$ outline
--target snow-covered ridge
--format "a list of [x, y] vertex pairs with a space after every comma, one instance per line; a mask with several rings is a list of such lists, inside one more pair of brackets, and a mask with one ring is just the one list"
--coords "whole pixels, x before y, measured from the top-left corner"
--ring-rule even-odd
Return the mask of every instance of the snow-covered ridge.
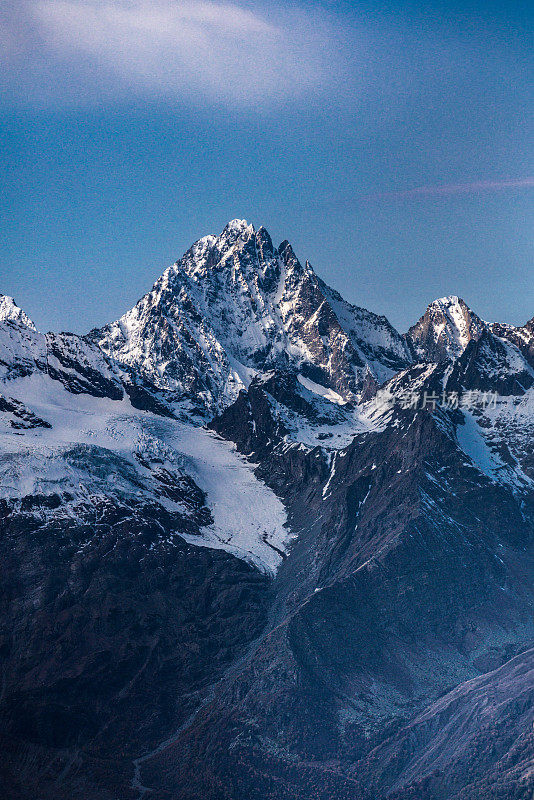
[[89, 393], [96, 396], [123, 397], [123, 387], [119, 373], [98, 347], [87, 338], [68, 333], [53, 333], [43, 334], [37, 331], [35, 327], [6, 320], [0, 323], [0, 380], [9, 382], [19, 377], [28, 376], [35, 373], [44, 373], [66, 386], [74, 393]]
[[36, 330], [35, 326], [31, 319], [26, 314], [16, 303], [12, 297], [5, 295], [0, 295], [0, 322], [10, 322]]

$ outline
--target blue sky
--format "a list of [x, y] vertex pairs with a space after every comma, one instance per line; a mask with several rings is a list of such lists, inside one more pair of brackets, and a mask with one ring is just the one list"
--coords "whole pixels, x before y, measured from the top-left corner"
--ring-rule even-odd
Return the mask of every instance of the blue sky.
[[520, 324], [534, 315], [533, 219], [534, 213], [531, 20], [526, 4], [458, 3], [362, 3], [335, 2], [253, 3], [156, 0], [24, 0], [0, 5], [1, 101], [0, 292], [13, 295], [42, 329], [85, 331], [119, 316], [149, 289], [154, 279], [196, 239], [238, 216], [267, 227], [277, 242], [289, 238], [301, 259], [308, 258], [320, 275], [352, 302], [384, 314], [404, 331], [436, 296], [459, 293], [482, 317]]

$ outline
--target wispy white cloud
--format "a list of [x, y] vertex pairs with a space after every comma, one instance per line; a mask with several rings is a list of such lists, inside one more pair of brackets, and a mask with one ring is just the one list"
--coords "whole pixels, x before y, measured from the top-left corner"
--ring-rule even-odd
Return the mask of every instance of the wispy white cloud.
[[497, 192], [534, 187], [534, 177], [523, 177], [525, 178], [498, 180], [482, 180], [463, 183], [430, 185], [421, 186], [405, 190], [389, 191], [378, 194], [374, 197], [409, 198], [450, 196], [457, 195], [467, 195], [491, 192]]
[[323, 12], [292, 8], [291, 12], [274, 3], [267, 7], [202, 0], [24, 0], [17, 8], [0, 19], [0, 40], [4, 45], [4, 70], [10, 75], [13, 91], [30, 99], [62, 98], [76, 100], [109, 94], [121, 96], [128, 93], [166, 97], [193, 97], [225, 102], [270, 103], [317, 93], [339, 81], [343, 69], [334, 22]]

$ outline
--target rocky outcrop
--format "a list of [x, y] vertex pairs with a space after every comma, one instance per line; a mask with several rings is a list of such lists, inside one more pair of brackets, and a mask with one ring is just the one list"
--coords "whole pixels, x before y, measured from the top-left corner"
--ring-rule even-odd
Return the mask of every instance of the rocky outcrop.
[[86, 338], [69, 333], [53, 334], [41, 334], [32, 327], [8, 320], [0, 323], [0, 379], [9, 385], [9, 381], [37, 374], [46, 375], [62, 384], [72, 394], [88, 394], [95, 397], [107, 397], [111, 399], [121, 399], [124, 393], [120, 374], [117, 368], [113, 366], [101, 350]]

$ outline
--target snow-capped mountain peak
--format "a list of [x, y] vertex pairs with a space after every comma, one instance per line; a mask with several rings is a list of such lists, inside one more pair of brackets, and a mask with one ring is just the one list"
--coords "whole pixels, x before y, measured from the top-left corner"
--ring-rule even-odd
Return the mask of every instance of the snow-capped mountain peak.
[[467, 305], [463, 299], [455, 295], [435, 299], [427, 308], [426, 312], [415, 325], [411, 327], [406, 335], [415, 357], [423, 361], [440, 361], [459, 357], [472, 339], [477, 340], [488, 327]]
[[37, 330], [31, 319], [26, 314], [16, 303], [12, 297], [5, 295], [0, 295], [0, 322], [9, 321], [24, 326], [33, 330]]
[[357, 398], [363, 389], [367, 366], [380, 384], [411, 359], [403, 339], [384, 318], [350, 305], [318, 278], [308, 262], [303, 266], [287, 240], [276, 249], [269, 234], [263, 226], [257, 230], [245, 220], [233, 220], [227, 224], [219, 236], [209, 235], [198, 240], [175, 264], [168, 268], [149, 293], [129, 312], [116, 322], [92, 334], [102, 349], [126, 368], [140, 371], [158, 388], [172, 390], [177, 398], [211, 411], [225, 407], [257, 375], [273, 369], [291, 370], [340, 395], [345, 401]]

